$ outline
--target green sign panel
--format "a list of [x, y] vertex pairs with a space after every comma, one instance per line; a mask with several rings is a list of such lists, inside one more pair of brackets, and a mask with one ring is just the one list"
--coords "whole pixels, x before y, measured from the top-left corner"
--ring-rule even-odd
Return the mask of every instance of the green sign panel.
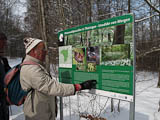
[[129, 101], [133, 101], [133, 80], [134, 74], [133, 70], [134, 66], [134, 51], [133, 28], [133, 14], [128, 14], [126, 15], [112, 18], [80, 26], [72, 28], [59, 32], [58, 36], [59, 38], [59, 81], [65, 83], [70, 83], [74, 84], [76, 83], [80, 83], [87, 80], [94, 79], [98, 82], [95, 93], [98, 94]]

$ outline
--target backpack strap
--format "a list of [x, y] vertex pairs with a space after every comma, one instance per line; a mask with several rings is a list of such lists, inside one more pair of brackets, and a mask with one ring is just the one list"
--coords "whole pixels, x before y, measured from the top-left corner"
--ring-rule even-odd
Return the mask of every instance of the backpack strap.
[[5, 76], [4, 81], [5, 85], [9, 85], [8, 84], [13, 77], [15, 75], [18, 70], [19, 69], [15, 69], [19, 66], [16, 66], [13, 70], [9, 71], [11, 72]]
[[[5, 80], [4, 81], [7, 86], [8, 84], [13, 77], [16, 73], [17, 71], [21, 69], [21, 66], [26, 65], [40, 65], [38, 63], [31, 61], [26, 61], [22, 63], [21, 62], [20, 66], [18, 65], [12, 70], [10, 72], [6, 77], [5, 75]], [[17, 68], [18, 68], [18, 69], [17, 70]]]
[[21, 63], [21, 66], [26, 65], [40, 65], [38, 63], [31, 61], [27, 60], [29, 61], [25, 61]]

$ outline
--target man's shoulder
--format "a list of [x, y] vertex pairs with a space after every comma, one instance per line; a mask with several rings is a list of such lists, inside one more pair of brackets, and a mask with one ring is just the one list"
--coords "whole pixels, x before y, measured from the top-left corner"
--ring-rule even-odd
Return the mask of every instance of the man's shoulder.
[[41, 68], [40, 65], [36, 64], [25, 64], [21, 66], [21, 70], [27, 70], [31, 71], [36, 69], [40, 69]]
[[45, 69], [42, 65], [38, 64], [25, 64], [21, 66], [21, 72], [25, 74], [29, 74], [28, 73], [32, 74], [42, 71], [46, 70]]

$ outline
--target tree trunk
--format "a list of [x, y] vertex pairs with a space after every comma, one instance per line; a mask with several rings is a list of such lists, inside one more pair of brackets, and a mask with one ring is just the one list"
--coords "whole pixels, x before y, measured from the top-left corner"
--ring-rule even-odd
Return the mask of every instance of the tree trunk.
[[88, 22], [86, 23], [90, 22], [88, 23], [92, 22], [92, 18], [91, 20], [92, 16], [92, 3], [91, 5], [92, 0], [85, 0], [86, 8], [87, 8], [86, 11], [86, 16], [90, 18], [85, 20]]
[[[159, 14], [159, 34], [160, 32], [160, 12]], [[159, 1], [159, 7], [160, 5], [160, 0]]]
[[118, 25], [120, 26], [116, 26], [116, 29], [114, 33], [114, 37], [113, 44], [124, 44], [124, 40], [125, 30], [125, 25]]
[[[42, 32], [41, 36], [45, 43], [46, 49], [48, 52], [48, 41], [46, 31], [46, 26], [45, 13], [44, 4], [44, 0], [39, 0], [39, 5], [40, 3], [39, 7], [40, 5], [40, 14], [41, 18], [40, 16], [41, 20], [40, 20], [42, 25], [40, 25], [41, 27], [41, 32], [42, 30], [41, 34]], [[45, 66], [48, 72], [50, 72], [50, 68], [49, 57], [47, 53], [45, 61]]]
[[131, 11], [131, 0], [128, 0], [128, 13], [132, 12]]
[[58, 10], [60, 18], [61, 18], [60, 22], [61, 22], [63, 30], [66, 29], [66, 25], [64, 12], [65, 12], [63, 8], [63, 1], [61, 0], [57, 0], [58, 5], [58, 9], [60, 10]]
[[[153, 36], [153, 31], [152, 27], [154, 26], [152, 24], [153, 20], [152, 22], [152, 17], [150, 19], [150, 39], [152, 42]], [[150, 16], [152, 16], [152, 9], [150, 6]], [[150, 0], [150, 1], [151, 1], [152, 0]]]
[[[157, 85], [158, 88], [160, 88], [160, 61], [159, 61], [159, 70], [158, 71], [159, 71], [158, 85]], [[160, 56], [159, 57], [160, 58]], [[160, 59], [159, 60], [160, 60]]]

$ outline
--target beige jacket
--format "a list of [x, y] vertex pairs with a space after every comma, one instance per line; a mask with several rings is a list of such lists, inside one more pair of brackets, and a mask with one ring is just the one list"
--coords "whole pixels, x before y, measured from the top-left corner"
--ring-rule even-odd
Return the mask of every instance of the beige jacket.
[[23, 89], [27, 91], [31, 89], [35, 89], [28, 93], [28, 94], [24, 103], [24, 113], [27, 120], [55, 120], [56, 115], [55, 114], [55, 104], [56, 106], [55, 100], [55, 96], [63, 96], [74, 95], [75, 91], [74, 85], [72, 84], [64, 84], [56, 82], [56, 80], [50, 77], [49, 73], [45, 69], [40, 61], [28, 55], [27, 55], [24, 61], [32, 61], [37, 63], [40, 65], [23, 65], [21, 69], [20, 76], [20, 80], [22, 88]]

